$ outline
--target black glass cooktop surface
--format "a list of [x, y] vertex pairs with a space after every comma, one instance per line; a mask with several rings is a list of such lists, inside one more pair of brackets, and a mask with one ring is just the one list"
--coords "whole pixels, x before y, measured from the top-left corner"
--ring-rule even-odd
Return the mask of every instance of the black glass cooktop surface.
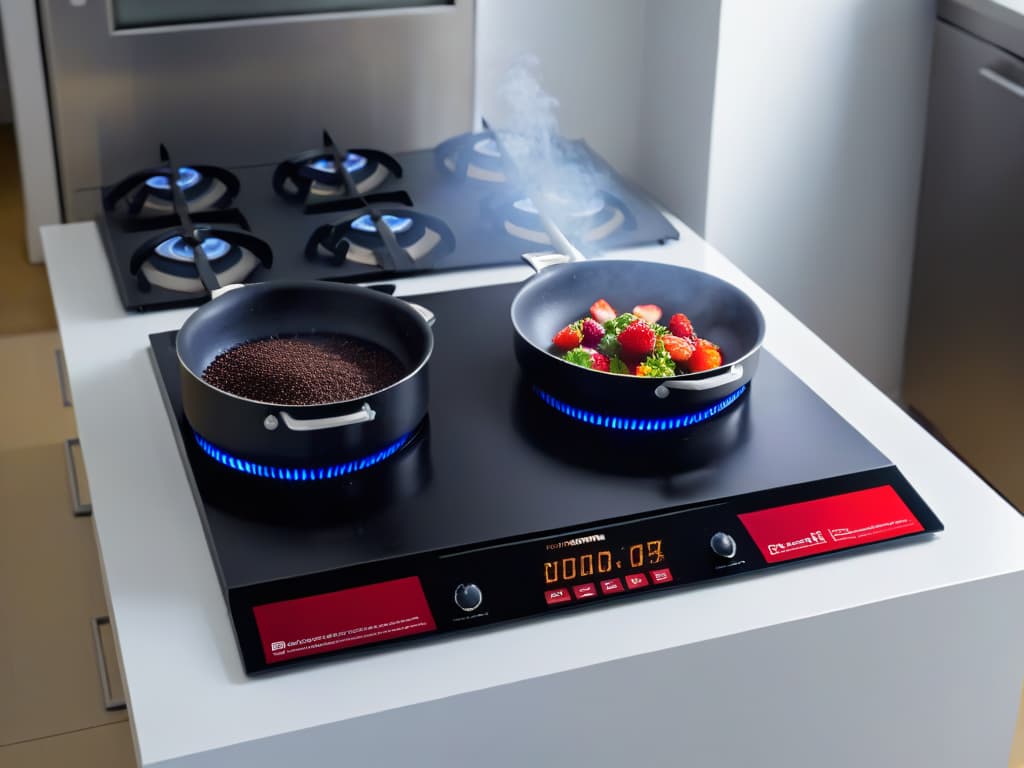
[[[513, 332], [508, 310], [518, 285], [501, 285], [414, 297], [436, 314], [434, 352], [430, 362], [429, 414], [416, 437], [399, 452], [372, 468], [332, 481], [294, 482], [254, 478], [217, 463], [200, 450], [182, 413], [173, 331], [152, 336], [152, 353], [225, 592], [244, 591], [298, 579], [298, 591], [275, 587], [241, 607], [229, 596], [240, 637], [256, 636], [247, 613], [252, 604], [325, 591], [322, 574], [376, 568], [374, 579], [403, 576], [429, 552], [448, 552], [598, 525], [640, 515], [739, 498], [752, 499], [747, 509], [792, 500], [784, 494], [775, 499], [774, 488], [814, 487], [813, 497], [881, 484], [894, 484], [928, 531], [941, 527], [891, 465], [890, 461], [770, 354], [763, 352], [757, 375], [733, 404], [702, 424], [665, 433], [610, 431], [566, 417], [543, 402], [521, 378], [512, 350]], [[745, 570], [770, 564], [740, 531], [734, 534], [748, 549]], [[262, 669], [258, 651], [250, 649], [246, 668]], [[878, 482], [849, 481], [844, 478], [877, 476]], [[420, 574], [430, 599], [430, 577]]]

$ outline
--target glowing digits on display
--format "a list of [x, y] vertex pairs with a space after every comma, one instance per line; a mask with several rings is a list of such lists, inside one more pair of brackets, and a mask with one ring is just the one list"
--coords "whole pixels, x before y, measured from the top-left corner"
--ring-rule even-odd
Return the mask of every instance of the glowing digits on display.
[[[613, 571], [611, 550], [601, 550], [595, 553], [588, 553], [545, 562], [544, 567], [545, 584], [552, 584], [562, 581], [571, 581], [577, 578], [608, 574]], [[662, 547], [662, 540], [653, 540], [628, 546], [630, 568], [640, 568], [660, 563], [665, 560]]]

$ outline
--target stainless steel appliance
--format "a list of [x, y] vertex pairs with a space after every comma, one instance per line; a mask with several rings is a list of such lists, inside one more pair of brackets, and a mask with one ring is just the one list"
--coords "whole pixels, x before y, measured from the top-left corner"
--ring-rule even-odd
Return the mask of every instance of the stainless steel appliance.
[[[538, 211], [522, 187], [506, 179], [506, 162], [491, 133], [467, 133], [446, 140], [436, 148], [392, 154], [374, 149], [341, 145], [324, 130], [322, 144], [309, 147], [321, 132], [310, 129], [307, 144], [290, 148], [284, 161], [228, 168], [216, 164], [216, 155], [198, 163], [195, 155], [175, 152], [154, 140], [131, 173], [101, 189], [78, 191], [73, 198], [78, 209], [103, 211], [98, 217], [115, 281], [126, 309], [154, 309], [200, 303], [224, 283], [322, 279], [356, 282], [421, 272], [521, 262], [521, 254], [551, 245]], [[652, 204], [581, 141], [558, 140], [559, 153], [577, 158], [587, 169], [596, 191], [584, 208], [567, 208], [564, 218], [583, 248], [605, 250], [678, 238], [678, 232]]]
[[[238, 3], [213, 0], [144, 4], [122, 0], [56, 0], [39, 4], [63, 207], [68, 221], [94, 216], [75, 196], [75, 190], [98, 187], [128, 175], [153, 153], [153, 140], [226, 166], [245, 166], [287, 156], [310, 143], [309, 126], [331, 126], [336, 140], [345, 146], [382, 146], [398, 152], [429, 147], [472, 126], [474, 0], [422, 3], [396, 9], [394, 0]], [[266, 15], [273, 11], [315, 7], [335, 10], [297, 15]], [[210, 19], [216, 12], [228, 19]]]
[[1018, 507], [1024, 509], [1024, 438], [1024, 359], [1019, 314], [1024, 276], [1024, 215], [1024, 17], [991, 0], [949, 0], [940, 4], [940, 18], [936, 25], [927, 135], [908, 328], [903, 395], [905, 402], [938, 432], [962, 457]]

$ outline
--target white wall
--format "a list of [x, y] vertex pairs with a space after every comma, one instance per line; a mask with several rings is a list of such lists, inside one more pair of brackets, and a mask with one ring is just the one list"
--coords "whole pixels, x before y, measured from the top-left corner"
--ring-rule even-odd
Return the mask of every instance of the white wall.
[[678, 216], [692, 229], [702, 234], [705, 226], [709, 154], [719, 31], [719, 0], [648, 0], [645, 29], [644, 74], [637, 86], [642, 95], [638, 115], [638, 145], [635, 177], [654, 198]]
[[706, 237], [887, 393], [894, 396], [899, 386], [911, 271], [935, 0], [722, 0], [708, 189]]
[[539, 57], [543, 88], [560, 100], [559, 121], [563, 136], [585, 139], [618, 170], [630, 176], [636, 175], [640, 92], [644, 68], [645, 0], [477, 0], [476, 108], [479, 117], [500, 112], [496, 91], [504, 73], [515, 58], [525, 52]]
[[14, 123], [25, 212], [27, 244], [30, 262], [42, 262], [43, 258], [39, 227], [61, 222], [61, 211], [58, 197], [56, 169], [43, 60], [41, 49], [36, 4], [18, 0], [0, 0], [0, 17], [15, 119]]

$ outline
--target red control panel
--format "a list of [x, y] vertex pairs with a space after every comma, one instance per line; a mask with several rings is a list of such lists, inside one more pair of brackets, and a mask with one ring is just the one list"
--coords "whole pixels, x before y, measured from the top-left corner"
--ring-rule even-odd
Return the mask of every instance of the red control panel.
[[834, 496], [775, 507], [739, 515], [739, 519], [768, 563], [777, 563], [890, 539], [923, 531], [924, 527], [892, 487], [887, 485]]

